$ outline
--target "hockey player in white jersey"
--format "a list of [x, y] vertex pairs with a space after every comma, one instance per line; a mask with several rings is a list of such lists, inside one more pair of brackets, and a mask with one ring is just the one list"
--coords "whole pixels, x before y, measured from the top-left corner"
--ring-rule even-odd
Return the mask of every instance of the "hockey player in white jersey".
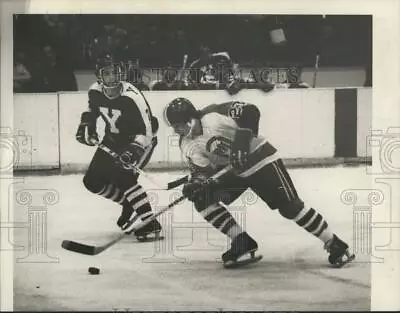
[[[348, 245], [334, 234], [321, 214], [314, 209], [305, 205], [300, 198], [286, 169], [275, 148], [262, 136], [258, 134], [259, 109], [254, 105], [235, 101], [207, 107], [202, 111], [198, 111], [188, 99], [182, 98], [176, 98], [165, 107], [164, 116], [166, 121], [180, 137], [180, 147], [183, 155], [188, 163], [190, 171], [190, 178], [183, 188], [183, 194], [190, 200], [194, 202], [196, 210], [213, 226], [232, 239], [231, 248], [222, 255], [222, 259], [226, 267], [250, 263], [259, 259], [255, 257], [255, 253], [258, 248], [257, 242], [245, 231], [240, 227], [225, 206], [236, 200], [247, 188], [251, 188], [272, 210], [277, 209], [282, 216], [297, 223], [301, 227], [321, 240], [329, 254], [328, 262], [339, 267], [355, 258], [348, 250]], [[233, 170], [213, 184], [206, 179], [229, 164], [233, 166]], [[246, 114], [254, 119], [246, 119]], [[223, 201], [218, 197], [223, 193]]]

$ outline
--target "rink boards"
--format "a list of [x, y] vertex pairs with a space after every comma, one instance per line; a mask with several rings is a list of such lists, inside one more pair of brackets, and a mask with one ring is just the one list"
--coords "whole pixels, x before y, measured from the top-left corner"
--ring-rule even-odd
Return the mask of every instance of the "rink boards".
[[[153, 113], [160, 120], [159, 143], [149, 164], [148, 168], [179, 168], [182, 164], [177, 138], [166, 125], [163, 120], [163, 109], [168, 102], [177, 96], [189, 98], [199, 109], [209, 104], [235, 100], [245, 101], [256, 104], [261, 112], [260, 133], [266, 136], [279, 150], [283, 159], [300, 159], [305, 163], [320, 159], [351, 158], [370, 156], [367, 146], [367, 138], [372, 122], [372, 93], [370, 88], [359, 88], [331, 89], [319, 88], [317, 89], [278, 89], [268, 93], [256, 90], [243, 90], [233, 96], [224, 91], [171, 91], [143, 92], [151, 105]], [[64, 172], [72, 172], [84, 170], [90, 161], [95, 149], [79, 144], [75, 139], [75, 134], [82, 112], [87, 109], [87, 92], [63, 92], [51, 94], [14, 94], [14, 129], [6, 130], [14, 135], [14, 150], [19, 152], [14, 168], [18, 170], [34, 169], [60, 169]], [[101, 136], [104, 125], [99, 118], [99, 133]]]

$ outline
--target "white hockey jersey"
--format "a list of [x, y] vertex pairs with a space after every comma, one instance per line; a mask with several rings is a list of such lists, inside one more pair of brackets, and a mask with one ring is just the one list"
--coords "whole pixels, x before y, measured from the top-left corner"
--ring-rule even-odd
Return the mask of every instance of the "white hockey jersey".
[[[208, 113], [201, 118], [201, 122], [203, 133], [195, 138], [184, 137], [181, 142], [181, 149], [184, 159], [188, 162], [189, 166], [194, 166], [198, 168], [212, 168], [216, 170], [229, 164], [230, 162], [231, 145], [234, 139], [236, 131], [239, 128], [233, 119], [224, 115], [216, 113]], [[238, 175], [242, 177], [247, 177], [253, 174], [267, 164], [272, 162], [278, 158], [277, 151], [263, 136], [252, 137], [250, 144], [250, 151], [248, 161], [244, 169]]]

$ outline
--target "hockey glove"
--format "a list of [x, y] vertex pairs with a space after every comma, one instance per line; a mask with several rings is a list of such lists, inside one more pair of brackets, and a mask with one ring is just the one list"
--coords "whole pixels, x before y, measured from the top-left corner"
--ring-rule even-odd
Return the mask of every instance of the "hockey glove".
[[205, 195], [205, 187], [203, 182], [196, 180], [195, 181], [191, 181], [185, 184], [184, 185], [182, 191], [183, 195], [188, 198], [189, 201], [195, 202], [203, 200]]
[[190, 200], [190, 201], [194, 202], [203, 201], [205, 200], [208, 192], [212, 187], [215, 183], [215, 181], [211, 179], [207, 178], [208, 177], [212, 175], [206, 176], [202, 174], [201, 175], [197, 175], [184, 184], [182, 191], [182, 194]]
[[76, 140], [81, 143], [90, 146], [94, 146], [98, 144], [99, 140], [98, 135], [96, 131], [96, 120], [91, 112], [83, 112], [81, 116], [81, 121], [78, 127], [78, 129], [76, 135]]
[[247, 162], [250, 148], [250, 142], [253, 136], [252, 130], [244, 128], [239, 128], [236, 132], [234, 140], [231, 147], [231, 163], [233, 167], [237, 170], [241, 170]]

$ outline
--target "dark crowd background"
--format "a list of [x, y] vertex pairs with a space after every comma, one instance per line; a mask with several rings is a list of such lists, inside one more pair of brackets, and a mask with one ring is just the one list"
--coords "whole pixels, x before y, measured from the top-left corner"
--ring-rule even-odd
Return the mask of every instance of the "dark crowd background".
[[[254, 69], [253, 85], [264, 90], [270, 90], [270, 82], [262, 81], [258, 75], [257, 69], [270, 67], [295, 68], [300, 72], [303, 67], [315, 67], [316, 54], [320, 55], [319, 67], [364, 67], [366, 71], [365, 86], [372, 86], [372, 16], [294, 15], [72, 15], [43, 15], [23, 14], [14, 16], [14, 92], [40, 92], [73, 91], [77, 90], [77, 83], [74, 74], [75, 70], [95, 70], [96, 62], [106, 53], [112, 55], [113, 59], [126, 65], [130, 72], [129, 80], [143, 90], [188, 89], [206, 89], [223, 88], [233, 93], [243, 88], [251, 88], [252, 84], [233, 74], [235, 69], [246, 68]], [[182, 66], [184, 54], [188, 54], [187, 69], [197, 58], [203, 61], [195, 63], [201, 68], [208, 63], [221, 62], [210, 57], [213, 53], [226, 52], [228, 56], [222, 58], [222, 65], [229, 68], [229, 74], [219, 78], [208, 80], [202, 80], [191, 72], [183, 78], [178, 71]], [[142, 81], [142, 72], [143, 68], [156, 68], [161, 69], [160, 81], [152, 86]], [[290, 81], [289, 87], [302, 87], [301, 82]], [[282, 30], [274, 39], [271, 34], [272, 30]], [[205, 75], [203, 69], [199, 75]]]

